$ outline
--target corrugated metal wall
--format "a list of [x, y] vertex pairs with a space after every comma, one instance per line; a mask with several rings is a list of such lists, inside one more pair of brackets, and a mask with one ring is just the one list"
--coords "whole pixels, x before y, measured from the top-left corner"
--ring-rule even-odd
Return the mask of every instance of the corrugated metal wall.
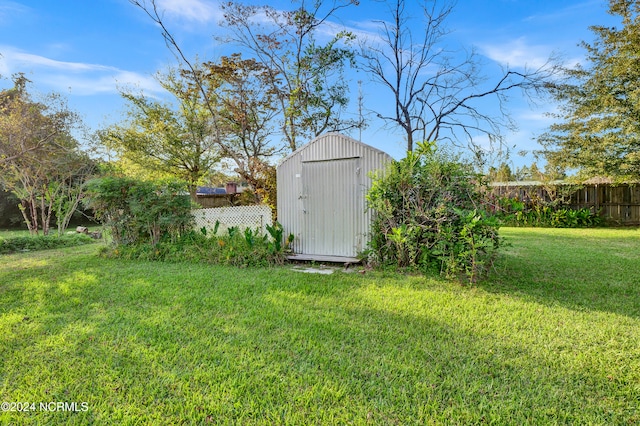
[[340, 134], [332, 133], [318, 137], [290, 155], [277, 167], [277, 189], [278, 221], [283, 225], [285, 234], [294, 233], [293, 251], [298, 254], [354, 257], [365, 248], [371, 217], [366, 208], [365, 195], [371, 185], [370, 171], [383, 169], [391, 159], [389, 155], [377, 149]]

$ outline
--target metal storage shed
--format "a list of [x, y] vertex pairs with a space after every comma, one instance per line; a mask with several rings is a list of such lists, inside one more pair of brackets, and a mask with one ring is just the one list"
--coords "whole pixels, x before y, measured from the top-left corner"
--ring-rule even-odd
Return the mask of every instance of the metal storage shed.
[[367, 246], [371, 214], [366, 209], [365, 195], [371, 186], [370, 172], [384, 168], [392, 158], [384, 152], [338, 133], [330, 133], [318, 137], [286, 157], [277, 168], [277, 206], [278, 220], [284, 228], [284, 235], [294, 234], [292, 259], [326, 261], [349, 262], [357, 260], [355, 256]]

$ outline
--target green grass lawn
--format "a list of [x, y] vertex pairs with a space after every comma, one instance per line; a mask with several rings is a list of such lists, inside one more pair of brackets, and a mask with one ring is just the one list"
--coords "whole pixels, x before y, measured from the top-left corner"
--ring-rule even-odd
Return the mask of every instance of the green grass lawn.
[[[30, 235], [29, 229], [14, 229], [16, 228], [8, 229], [0, 228], [0, 238], [25, 237]], [[87, 226], [89, 231], [100, 231], [103, 229], [99, 226], [92, 226], [82, 225]], [[57, 235], [58, 231], [56, 225], [51, 227], [49, 235]], [[65, 233], [72, 233], [76, 231], [76, 226], [72, 225], [66, 229]], [[42, 235], [42, 230], [39, 230], [39, 235]]]
[[[100, 259], [95, 254], [100, 244], [0, 257], [0, 401], [36, 403], [34, 412], [0, 412], [0, 424], [350, 424], [640, 424], [640, 230], [622, 229], [570, 230], [506, 228], [502, 231], [509, 244], [490, 279], [471, 288], [439, 279], [383, 273], [316, 275], [294, 272], [286, 268], [250, 269]], [[78, 412], [40, 410], [40, 402], [75, 402]]]
[[[0, 238], [24, 237], [26, 237], [30, 235], [29, 231], [26, 229], [0, 229]], [[58, 230], [53, 230], [52, 233], [54, 233]]]

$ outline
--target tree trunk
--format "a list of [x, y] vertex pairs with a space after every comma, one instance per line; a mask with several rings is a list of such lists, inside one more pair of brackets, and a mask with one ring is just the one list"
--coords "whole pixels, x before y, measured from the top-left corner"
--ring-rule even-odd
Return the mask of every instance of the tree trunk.
[[41, 220], [43, 235], [49, 235], [50, 221], [51, 217], [52, 209], [51, 203], [46, 203], [46, 195], [42, 194], [40, 201], [41, 216]]
[[68, 226], [71, 219], [73, 215], [78, 208], [81, 199], [81, 195], [79, 193], [76, 197], [75, 194], [70, 202], [70, 207], [64, 209], [64, 201], [61, 201], [60, 208], [56, 213], [57, 221], [58, 219], [58, 234], [59, 236], [63, 235]]
[[21, 200], [20, 203], [19, 208], [30, 233], [30, 234], [34, 235], [38, 235], [38, 226], [37, 207], [32, 196], [29, 200]]
[[191, 200], [193, 203], [197, 203], [197, 186], [195, 185], [189, 185], [188, 188]]

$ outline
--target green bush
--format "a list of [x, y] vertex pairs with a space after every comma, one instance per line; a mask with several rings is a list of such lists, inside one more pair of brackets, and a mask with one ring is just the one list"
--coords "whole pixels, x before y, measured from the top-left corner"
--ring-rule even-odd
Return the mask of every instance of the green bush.
[[596, 213], [587, 208], [579, 209], [573, 209], [552, 203], [548, 203], [541, 200], [531, 200], [527, 202], [522, 201], [516, 198], [503, 197], [498, 199], [496, 213], [497, 216], [504, 225], [511, 226], [544, 227], [567, 228], [594, 227], [604, 225], [604, 219]]
[[285, 257], [282, 240], [277, 238], [282, 235], [280, 224], [275, 224], [269, 234], [247, 228], [242, 232], [236, 227], [229, 228], [225, 235], [214, 235], [207, 236], [206, 230], [187, 232], [174, 241], [162, 241], [155, 245], [147, 243], [143, 244], [108, 247], [101, 251], [104, 257], [176, 262], [180, 261], [215, 264], [221, 264], [241, 267], [260, 266], [270, 266], [284, 263]]
[[474, 173], [472, 166], [428, 144], [420, 144], [418, 150], [408, 154], [405, 159], [392, 162], [385, 172], [375, 175], [372, 186], [367, 195], [368, 206], [374, 211], [369, 249], [372, 260], [380, 264], [420, 270], [424, 272], [435, 270], [449, 277], [466, 276], [469, 281], [474, 282], [490, 268], [499, 246], [498, 221], [487, 213], [480, 188], [480, 177]]
[[105, 257], [165, 261], [185, 261], [242, 266], [266, 266], [282, 263], [285, 257], [284, 248], [291, 240], [283, 241], [282, 227], [278, 224], [267, 227], [268, 235], [252, 229], [229, 228], [224, 235], [218, 235], [218, 222], [211, 234], [204, 228], [197, 232], [193, 230], [193, 219], [190, 200], [184, 185], [174, 182], [148, 182], [125, 178], [101, 178], [89, 182], [87, 205], [92, 208], [109, 232], [115, 245], [101, 249], [101, 255]]
[[24, 219], [18, 206], [20, 202], [16, 196], [10, 192], [3, 190], [0, 185], [0, 228], [11, 228], [24, 222]]
[[173, 181], [158, 182], [142, 181], [129, 178], [120, 178], [108, 177], [89, 181], [87, 185], [87, 197], [84, 203], [94, 211], [95, 216], [109, 231], [115, 245], [142, 244], [148, 243], [152, 246], [156, 245], [163, 239], [174, 241], [193, 227], [193, 217], [191, 213], [191, 202], [185, 184]]
[[61, 236], [53, 235], [42, 235], [4, 238], [0, 237], [0, 254], [6, 254], [23, 251], [32, 251], [68, 247], [87, 244], [97, 241], [87, 235], [74, 233], [75, 234], [66, 234]]

